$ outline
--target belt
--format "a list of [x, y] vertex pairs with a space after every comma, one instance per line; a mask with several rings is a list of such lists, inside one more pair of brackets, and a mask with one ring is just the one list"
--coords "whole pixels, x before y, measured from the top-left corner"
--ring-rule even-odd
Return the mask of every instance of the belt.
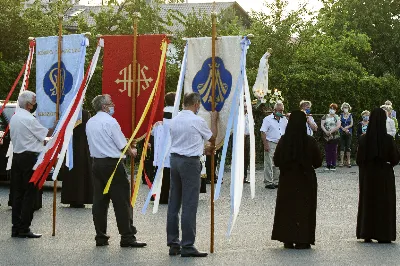
[[99, 162], [103, 161], [103, 162], [107, 161], [118, 162], [119, 158], [110, 158], [112, 157], [98, 158], [92, 157], [94, 161], [99, 161]]
[[199, 159], [200, 159], [200, 156], [186, 156], [175, 153], [171, 153], [171, 156], [183, 158]]
[[18, 153], [14, 153], [14, 155], [30, 155], [39, 156], [40, 153], [38, 152], [24, 151], [26, 152]]

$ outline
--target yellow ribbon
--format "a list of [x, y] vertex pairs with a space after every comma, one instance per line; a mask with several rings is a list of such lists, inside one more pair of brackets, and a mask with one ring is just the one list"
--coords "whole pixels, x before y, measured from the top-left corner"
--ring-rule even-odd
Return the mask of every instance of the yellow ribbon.
[[[158, 88], [159, 83], [162, 70], [165, 61], [167, 46], [167, 41], [163, 40], [161, 47], [162, 52], [157, 78], [151, 94], [142, 115], [136, 127], [122, 153], [113, 172], [108, 181], [102, 194], [107, 194], [109, 191], [111, 183], [113, 179], [118, 166], [131, 144], [144, 121], [149, 110], [154, 97]], [[134, 194], [132, 196], [132, 205], [133, 207], [136, 200], [140, 182], [135, 182]], [[142, 155], [143, 159], [143, 153], [146, 154], [148, 141], [147, 137], [143, 150]], [[139, 171], [137, 176], [140, 176], [143, 166], [142, 159], [139, 167]]]

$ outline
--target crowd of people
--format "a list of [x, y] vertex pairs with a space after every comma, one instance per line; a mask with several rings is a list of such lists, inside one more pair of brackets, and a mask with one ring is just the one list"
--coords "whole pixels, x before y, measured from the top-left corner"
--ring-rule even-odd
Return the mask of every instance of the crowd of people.
[[[315, 242], [317, 199], [317, 181], [315, 169], [321, 167], [323, 158], [314, 134], [319, 128], [311, 113], [312, 102], [301, 101], [298, 109], [285, 116], [283, 102], [276, 102], [272, 113], [264, 118], [260, 131], [264, 150], [264, 182], [267, 189], [278, 189], [272, 239], [284, 242], [284, 248], [309, 249]], [[370, 111], [362, 111], [362, 120], [356, 124], [349, 104], [345, 102], [340, 106], [341, 114], [337, 104], [332, 103], [327, 114], [322, 117], [320, 125], [325, 141], [326, 170], [334, 171], [336, 167], [338, 144], [340, 145], [340, 166], [351, 167], [351, 142], [353, 133], [357, 131], [358, 145], [356, 162], [359, 166], [360, 187], [356, 237], [370, 243], [373, 239], [385, 244], [396, 239], [396, 206], [394, 173], [393, 167], [399, 163], [400, 157], [394, 139], [397, 129], [396, 114], [388, 100], [383, 106]], [[154, 140], [150, 146], [154, 157], [150, 160], [155, 167], [164, 167], [160, 204], [168, 204], [166, 226], [169, 255], [180, 255], [184, 257], [206, 257], [207, 253], [198, 251], [195, 246], [196, 230], [196, 218], [200, 192], [204, 184], [201, 178], [203, 167], [200, 157], [210, 155], [216, 152], [215, 142], [218, 131], [219, 112], [210, 112], [211, 128], [198, 114], [201, 104], [200, 95], [196, 93], [185, 94], [183, 98], [183, 108], [176, 117], [172, 116], [175, 93], [168, 93], [165, 97], [164, 120], [154, 125], [152, 132]], [[117, 119], [113, 118], [115, 105], [109, 95], [100, 95], [93, 98], [92, 105], [96, 113], [91, 119], [88, 112], [83, 111], [82, 124], [74, 129], [74, 157], [78, 157], [75, 170], [63, 169], [60, 174], [63, 180], [62, 202], [76, 208], [81, 208], [93, 203], [92, 212], [95, 230], [95, 246], [108, 246], [110, 237], [107, 233], [107, 218], [110, 200], [113, 204], [118, 228], [121, 237], [120, 246], [138, 248], [147, 246], [136, 239], [137, 230], [133, 223], [132, 208], [130, 204], [130, 186], [124, 166], [118, 165], [108, 194], [102, 193], [127, 143]], [[18, 108], [10, 123], [10, 131], [14, 152], [11, 171], [12, 209], [12, 237], [29, 238], [40, 238], [40, 234], [33, 233], [30, 229], [34, 211], [34, 204], [38, 190], [30, 181], [38, 155], [43, 149], [45, 138], [52, 135], [53, 129], [44, 128], [32, 114], [36, 108], [36, 97], [33, 92], [25, 91], [18, 98]], [[247, 183], [249, 140], [248, 120], [246, 121], [243, 183]], [[129, 156], [136, 157], [138, 153], [134, 142], [127, 150]], [[168, 141], [172, 144], [165, 161], [162, 150]]]

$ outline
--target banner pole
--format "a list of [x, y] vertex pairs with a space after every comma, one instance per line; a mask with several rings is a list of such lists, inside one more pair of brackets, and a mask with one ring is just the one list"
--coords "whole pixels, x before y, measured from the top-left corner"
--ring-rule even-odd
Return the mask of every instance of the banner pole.
[[[131, 108], [132, 115], [131, 119], [132, 127], [132, 132], [134, 132], [136, 123], [135, 119], [136, 113], [136, 96], [137, 68], [137, 47], [138, 25], [138, 19], [140, 15], [136, 12], [133, 15], [133, 51], [132, 72], [132, 85], [131, 96], [132, 110]], [[134, 190], [134, 163], [135, 165], [134, 157], [131, 157], [130, 161], [131, 183], [131, 194]]]
[[[62, 27], [63, 15], [59, 13], [58, 19], [59, 17], [59, 24], [58, 53], [58, 57], [57, 78], [57, 85], [56, 92], [57, 96], [56, 105], [56, 122], [58, 122], [60, 117], [59, 113], [60, 111], [60, 102], [61, 94], [60, 96], [61, 88], [61, 65], [62, 43]], [[57, 176], [53, 183], [53, 219], [52, 236], [55, 236], [56, 225], [56, 221], [57, 193]]]
[[[212, 94], [212, 112], [216, 111], [215, 110], [215, 99], [216, 83], [215, 78], [216, 80], [216, 68], [215, 64], [216, 48], [216, 40], [217, 36], [216, 23], [216, 14], [214, 11], [212, 14], [212, 88], [211, 86]], [[212, 151], [211, 158], [211, 198], [211, 234], [210, 249], [210, 253], [214, 253], [214, 192], [215, 186], [214, 182], [215, 174], [215, 155]], [[210, 122], [213, 123], [213, 120]]]

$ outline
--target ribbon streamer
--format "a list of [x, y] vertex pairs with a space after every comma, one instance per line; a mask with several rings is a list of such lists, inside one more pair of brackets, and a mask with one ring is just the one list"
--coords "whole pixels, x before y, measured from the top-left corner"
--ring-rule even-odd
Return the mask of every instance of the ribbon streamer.
[[52, 138], [46, 146], [44, 151], [39, 155], [38, 160], [34, 167], [35, 171], [30, 180], [32, 182], [40, 188], [42, 187], [46, 179], [52, 168], [59, 158], [52, 178], [55, 179], [63, 162], [70, 138], [72, 137], [72, 131], [78, 117], [88, 85], [96, 67], [103, 41], [100, 38], [99, 44], [82, 82], [75, 98], [71, 102], [58, 124]]

